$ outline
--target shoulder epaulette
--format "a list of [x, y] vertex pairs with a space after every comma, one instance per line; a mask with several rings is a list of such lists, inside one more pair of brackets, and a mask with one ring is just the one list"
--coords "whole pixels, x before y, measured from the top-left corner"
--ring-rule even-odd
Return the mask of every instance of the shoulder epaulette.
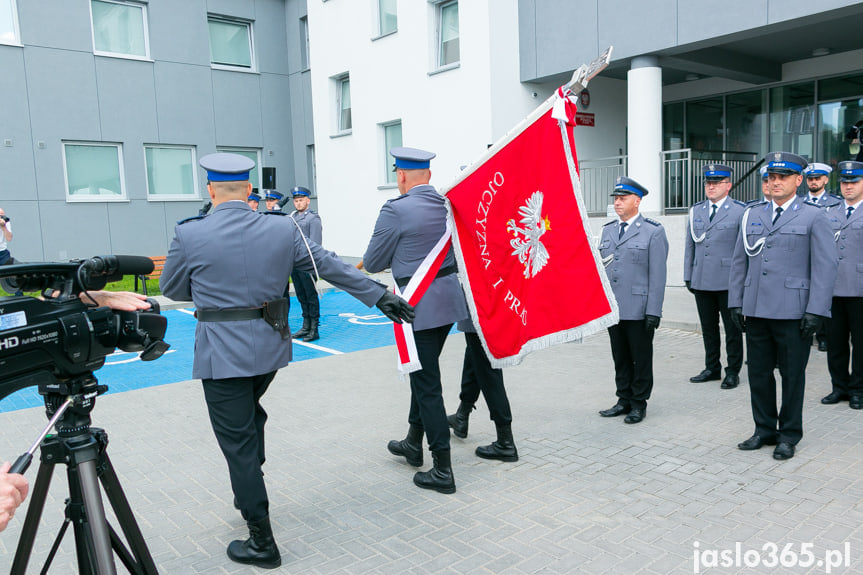
[[199, 220], [203, 219], [208, 216], [204, 215], [196, 215], [198, 216], [194, 216], [186, 218], [177, 222], [177, 225], [181, 225], [191, 221]]
[[603, 227], [614, 224], [618, 221], [616, 220], [612, 220], [603, 225]]
[[280, 211], [264, 211], [266, 212], [261, 212], [266, 215], [272, 215], [287, 216], [291, 215], [286, 212]]
[[767, 200], [763, 198], [759, 198], [748, 201], [743, 205], [747, 206], [753, 206], [768, 202], [767, 201]]
[[644, 217], [644, 221], [651, 224], [655, 226], [661, 226], [661, 223], [657, 221], [650, 218]]
[[398, 196], [390, 199], [386, 202], [389, 203], [401, 200], [402, 199], [408, 197], [408, 195], [406, 194], [402, 194]]
[[820, 208], [824, 207], [824, 206], [810, 199], [806, 199], [801, 203], [815, 207]]
[[732, 201], [737, 205], [745, 207], [748, 204], [746, 203], [736, 199]]

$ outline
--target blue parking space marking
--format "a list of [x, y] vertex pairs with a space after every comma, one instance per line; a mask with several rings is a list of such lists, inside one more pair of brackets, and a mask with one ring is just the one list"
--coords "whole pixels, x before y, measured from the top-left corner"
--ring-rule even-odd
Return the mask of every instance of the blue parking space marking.
[[[293, 344], [293, 361], [301, 361], [385, 346], [394, 345], [392, 323], [375, 308], [368, 308], [345, 292], [336, 291], [323, 294], [320, 299], [320, 340], [307, 344], [296, 340]], [[141, 362], [135, 353], [117, 351], [106, 358], [105, 366], [94, 373], [100, 383], [108, 385], [109, 394], [189, 380], [191, 376], [196, 321], [189, 310], [167, 310], [163, 313], [169, 321], [165, 339], [171, 346], [167, 353], [155, 361]], [[30, 387], [19, 391], [0, 400], [0, 413], [45, 405], [36, 388]], [[302, 324], [301, 307], [292, 296], [289, 317], [290, 325], [297, 330]], [[393, 357], [393, 370], [397, 363]]]

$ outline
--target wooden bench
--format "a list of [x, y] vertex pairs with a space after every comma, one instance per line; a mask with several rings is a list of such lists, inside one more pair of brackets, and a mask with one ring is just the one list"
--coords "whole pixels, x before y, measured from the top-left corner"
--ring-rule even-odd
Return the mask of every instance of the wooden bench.
[[162, 272], [166, 258], [166, 256], [160, 256], [158, 257], [149, 257], [153, 262], [154, 268], [152, 273], [145, 275], [136, 275], [135, 278], [134, 290], [138, 291], [138, 282], [141, 281], [144, 295], [148, 295], [147, 284], [148, 279], [158, 281], [162, 273]]

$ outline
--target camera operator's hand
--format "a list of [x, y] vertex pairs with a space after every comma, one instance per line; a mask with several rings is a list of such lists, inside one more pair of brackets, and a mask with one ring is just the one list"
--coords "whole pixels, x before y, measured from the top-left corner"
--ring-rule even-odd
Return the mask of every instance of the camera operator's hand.
[[99, 307], [108, 307], [114, 310], [123, 311], [128, 311], [145, 310], [151, 307], [145, 295], [132, 292], [113, 292], [99, 290], [101, 291], [91, 291], [79, 293], [79, 299], [85, 303], [92, 303], [94, 300]]
[[14, 516], [16, 510], [26, 498], [29, 488], [28, 482], [24, 476], [17, 474], [9, 474], [8, 472], [11, 466], [10, 462], [5, 462], [0, 468], [0, 531], [3, 531]]
[[393, 322], [401, 324], [403, 320], [412, 323], [415, 316], [414, 308], [404, 299], [388, 291], [387, 290], [375, 305]]

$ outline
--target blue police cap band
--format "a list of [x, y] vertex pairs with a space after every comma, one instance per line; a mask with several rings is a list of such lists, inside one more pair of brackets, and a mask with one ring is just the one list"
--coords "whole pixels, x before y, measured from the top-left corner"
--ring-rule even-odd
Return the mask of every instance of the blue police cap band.
[[806, 177], [808, 178], [813, 177], [828, 176], [829, 174], [827, 171], [818, 169], [813, 169], [806, 172]]
[[705, 172], [704, 177], [708, 179], [722, 179], [731, 177], [731, 172], [725, 171], [713, 170], [715, 171], [711, 171]]
[[615, 191], [623, 190], [629, 193], [635, 194], [639, 196], [639, 197], [643, 197], [643, 191], [631, 186], [624, 184], [620, 184], [614, 187]]
[[416, 161], [399, 158], [395, 158], [395, 168], [400, 169], [428, 169], [430, 166], [430, 161]]
[[207, 176], [209, 181], [214, 182], [237, 181], [241, 181], [248, 180], [250, 176], [250, 171], [235, 173], [226, 173], [210, 171], [207, 171]]
[[771, 162], [768, 164], [767, 171], [792, 171], [797, 173], [801, 173], [804, 168], [800, 165], [796, 163], [788, 161], [783, 161], [781, 162]]
[[850, 181], [858, 179], [863, 178], [863, 169], [849, 169], [840, 171], [840, 180]]

